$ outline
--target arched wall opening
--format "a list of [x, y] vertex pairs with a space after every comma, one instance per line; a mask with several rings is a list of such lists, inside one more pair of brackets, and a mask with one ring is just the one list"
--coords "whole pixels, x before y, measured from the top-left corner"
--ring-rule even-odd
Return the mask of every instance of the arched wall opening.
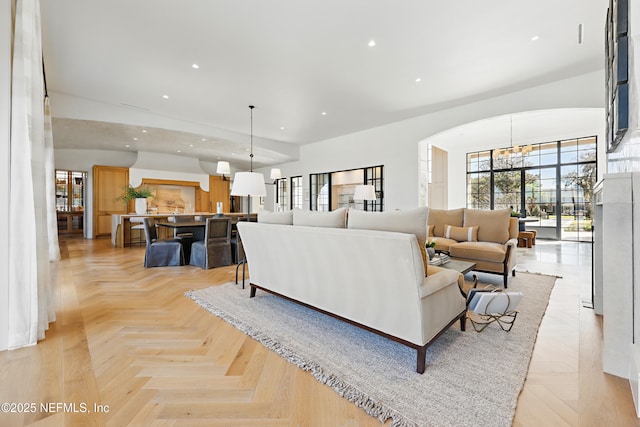
[[[523, 145], [590, 136], [596, 136], [598, 141], [598, 181], [606, 171], [605, 139], [605, 117], [604, 108], [564, 108], [522, 112], [497, 116], [472, 122], [451, 128], [419, 141], [418, 172], [419, 205], [429, 207], [429, 200], [440, 201], [445, 200], [444, 206], [433, 206], [440, 208], [454, 208], [466, 206], [466, 154], [469, 152], [509, 147], [513, 145]], [[441, 191], [445, 194], [429, 194], [429, 175], [440, 176], [444, 167], [447, 179], [436, 187], [432, 187], [432, 192]], [[429, 146], [436, 147], [439, 156], [434, 164], [429, 158]], [[439, 163], [445, 158], [446, 164]]]

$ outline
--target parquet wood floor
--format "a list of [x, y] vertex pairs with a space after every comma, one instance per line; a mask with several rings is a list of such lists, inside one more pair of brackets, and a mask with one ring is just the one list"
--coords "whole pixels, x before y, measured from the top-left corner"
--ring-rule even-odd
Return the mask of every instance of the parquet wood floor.
[[[144, 248], [112, 248], [108, 239], [91, 240], [69, 239], [61, 241], [63, 260], [55, 267], [56, 281], [57, 321], [52, 324], [45, 340], [33, 347], [0, 353], [0, 402], [37, 403], [38, 411], [18, 414], [0, 413], [1, 426], [350, 426], [373, 426], [381, 424], [317, 381], [183, 296], [183, 292], [233, 280], [235, 267], [218, 268], [206, 271], [194, 266], [148, 269], [142, 267]], [[528, 378], [518, 404], [514, 426], [625, 426], [638, 425], [626, 382], [601, 373], [599, 366], [600, 338], [600, 321], [589, 310], [580, 309], [571, 286], [556, 286], [536, 346]], [[43, 412], [39, 406], [46, 402], [75, 404], [76, 412], [53, 406], [57, 411]], [[84, 413], [81, 403], [88, 405]]]

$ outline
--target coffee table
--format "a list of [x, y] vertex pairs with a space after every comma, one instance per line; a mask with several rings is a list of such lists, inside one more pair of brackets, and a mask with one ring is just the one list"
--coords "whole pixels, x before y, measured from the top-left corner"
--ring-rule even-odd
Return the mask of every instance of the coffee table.
[[463, 274], [463, 275], [468, 273], [476, 268], [476, 263], [472, 262], [451, 259], [446, 263], [437, 266], [446, 269], [451, 269]]

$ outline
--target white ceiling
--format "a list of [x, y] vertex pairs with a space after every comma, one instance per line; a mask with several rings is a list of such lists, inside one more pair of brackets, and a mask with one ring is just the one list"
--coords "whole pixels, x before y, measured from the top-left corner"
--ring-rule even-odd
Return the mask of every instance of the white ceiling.
[[[452, 2], [425, 0], [326, 0], [313, 2], [296, 0], [114, 0], [104, 1], [59, 0], [42, 2], [43, 40], [47, 82], [54, 118], [54, 143], [57, 148], [90, 148], [160, 152], [194, 156], [206, 161], [227, 160], [240, 169], [248, 165], [249, 104], [254, 104], [255, 160], [258, 166], [295, 160], [296, 145], [310, 143], [603, 68], [604, 24], [607, 0], [524, 0], [496, 1], [459, 0]], [[578, 24], [584, 25], [584, 43], [578, 44]]]

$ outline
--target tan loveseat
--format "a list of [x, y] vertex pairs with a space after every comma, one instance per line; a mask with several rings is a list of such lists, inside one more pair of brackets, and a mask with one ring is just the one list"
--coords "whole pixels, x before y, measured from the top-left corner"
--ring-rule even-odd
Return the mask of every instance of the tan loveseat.
[[427, 219], [429, 240], [435, 239], [435, 250], [448, 252], [452, 259], [457, 259], [476, 263], [475, 271], [493, 273], [502, 275], [504, 279], [504, 287], [507, 288], [509, 272], [515, 276], [516, 254], [518, 231], [518, 219], [510, 217], [510, 209], [492, 210], [485, 210], [460, 208], [447, 210], [435, 209], [429, 209], [428, 220]]

